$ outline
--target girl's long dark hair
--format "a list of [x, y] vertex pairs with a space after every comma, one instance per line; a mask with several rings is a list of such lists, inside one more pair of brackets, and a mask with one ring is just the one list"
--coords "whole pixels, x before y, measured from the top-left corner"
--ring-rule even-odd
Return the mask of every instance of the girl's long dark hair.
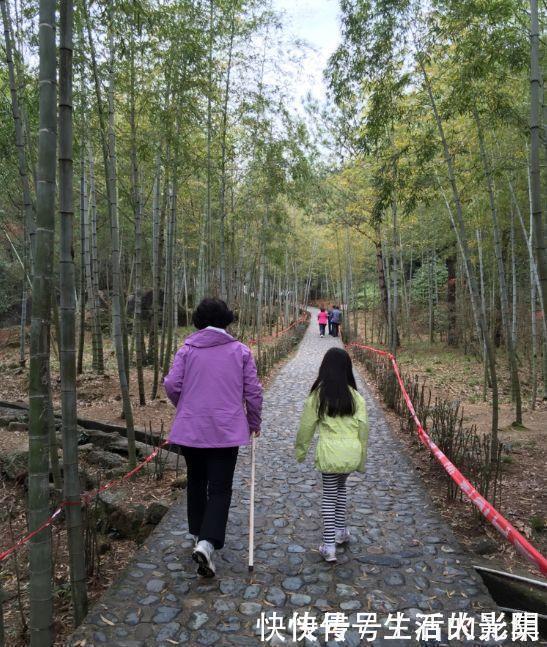
[[356, 385], [350, 356], [346, 351], [340, 348], [331, 348], [326, 353], [321, 364], [318, 376], [312, 387], [311, 392], [318, 391], [319, 399], [318, 415], [320, 419], [326, 415], [331, 417], [342, 416], [350, 416], [355, 414], [355, 402], [350, 387], [356, 390]]

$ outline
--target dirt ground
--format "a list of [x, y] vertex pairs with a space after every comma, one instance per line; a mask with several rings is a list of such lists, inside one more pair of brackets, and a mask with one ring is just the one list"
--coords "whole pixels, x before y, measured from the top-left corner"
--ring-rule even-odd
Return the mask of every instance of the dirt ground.
[[[499, 438], [505, 447], [502, 463], [502, 483], [501, 498], [496, 507], [543, 555], [547, 554], [547, 498], [547, 403], [537, 398], [535, 410], [531, 409], [528, 367], [521, 364], [521, 375], [523, 406], [523, 428], [512, 426], [514, 419], [514, 406], [511, 401], [510, 383], [504, 355], [500, 350], [498, 357], [500, 392]], [[404, 341], [397, 354], [398, 363], [404, 375], [417, 377], [431, 389], [432, 396], [459, 402], [463, 408], [465, 426], [475, 425], [478, 433], [488, 433], [491, 429], [490, 403], [483, 401], [483, 367], [478, 359], [438, 342], [432, 345], [417, 341]], [[538, 575], [537, 568], [515, 552], [512, 546], [489, 524], [484, 522], [469, 503], [447, 500], [444, 471], [419, 441], [401, 430], [400, 419], [391, 411], [385, 411], [394, 431], [405, 444], [414, 466], [420, 473], [443, 516], [450, 524], [462, 543], [477, 556], [477, 561], [511, 571]], [[493, 545], [487, 554], [481, 554], [485, 544], [485, 538]], [[380, 348], [380, 344], [368, 342], [368, 344]]]
[[[84, 356], [83, 373], [77, 377], [78, 417], [124, 425], [114, 349], [105, 336], [105, 374], [101, 377], [92, 372], [90, 350], [92, 341], [86, 338], [86, 352]], [[151, 367], [143, 367], [146, 403], [143, 407], [139, 402], [136, 370], [131, 370], [129, 383], [135, 427], [150, 430], [160, 435], [162, 427], [167, 434], [174, 410], [167, 398], [160, 379], [157, 399], [150, 400], [153, 382], [153, 373]], [[2, 374], [2, 382], [0, 386], [0, 400], [28, 404], [28, 381], [27, 372], [19, 367], [18, 356], [19, 332], [17, 328], [0, 329], [0, 370]], [[59, 365], [57, 356], [53, 352], [51, 365], [53, 405], [56, 411], [60, 410], [60, 388]], [[180, 343], [191, 330], [187, 328], [181, 328], [178, 336]], [[277, 365], [262, 383], [266, 385], [275, 373]]]

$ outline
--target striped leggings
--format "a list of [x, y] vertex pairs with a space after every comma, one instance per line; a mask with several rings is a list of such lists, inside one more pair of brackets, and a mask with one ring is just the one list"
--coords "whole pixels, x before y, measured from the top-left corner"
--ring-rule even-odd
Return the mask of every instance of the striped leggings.
[[322, 473], [323, 492], [322, 501], [323, 531], [323, 540], [324, 544], [335, 544], [335, 531], [344, 529], [346, 526], [346, 505], [347, 501], [346, 492], [346, 480], [350, 474], [326, 473]]

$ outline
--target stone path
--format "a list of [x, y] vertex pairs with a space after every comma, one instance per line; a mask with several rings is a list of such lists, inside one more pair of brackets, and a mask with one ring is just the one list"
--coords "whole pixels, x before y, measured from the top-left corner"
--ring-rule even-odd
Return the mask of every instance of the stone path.
[[[175, 504], [120, 578], [91, 612], [67, 644], [104, 645], [127, 647], [174, 644], [237, 646], [268, 644], [295, 644], [288, 629], [283, 643], [280, 638], [263, 643], [256, 624], [261, 612], [283, 616], [286, 625], [293, 613], [309, 611], [321, 622], [325, 612], [347, 613], [349, 624], [355, 624], [359, 612], [375, 612], [384, 617], [390, 612], [402, 611], [412, 619], [409, 628], [414, 631], [417, 613], [468, 611], [472, 615], [497, 608], [450, 530], [435, 512], [433, 505], [391, 433], [378, 406], [359, 378], [359, 388], [367, 398], [371, 428], [366, 475], [354, 474], [349, 478], [349, 525], [353, 540], [349, 546], [339, 549], [337, 565], [325, 564], [316, 550], [321, 538], [320, 499], [320, 476], [313, 468], [313, 450], [304, 464], [298, 465], [293, 458], [293, 443], [302, 407], [325, 350], [341, 341], [319, 337], [314, 323], [306, 334], [295, 357], [284, 366], [266, 392], [263, 433], [258, 446], [257, 475], [255, 572], [250, 576], [247, 571], [247, 544], [249, 448], [240, 451], [226, 545], [216, 559], [218, 577], [211, 581], [196, 577], [185, 516], [185, 497]], [[361, 641], [357, 629], [350, 626], [343, 641], [325, 640], [318, 630], [319, 642], [299, 641], [298, 645], [372, 645], [447, 644], [446, 639], [440, 641], [388, 640], [380, 634], [372, 642]], [[460, 643], [452, 639], [449, 644], [489, 644], [483, 641]]]

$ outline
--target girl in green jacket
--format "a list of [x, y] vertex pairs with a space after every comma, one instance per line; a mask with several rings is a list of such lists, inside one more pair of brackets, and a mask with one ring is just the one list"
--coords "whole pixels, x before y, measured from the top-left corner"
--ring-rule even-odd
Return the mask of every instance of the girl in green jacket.
[[352, 471], [364, 472], [367, 452], [368, 428], [368, 418], [364, 399], [357, 391], [350, 357], [344, 349], [334, 347], [327, 351], [320, 367], [318, 376], [305, 403], [296, 441], [295, 455], [298, 462], [304, 462], [316, 428], [319, 434], [315, 457], [315, 468], [322, 472], [323, 494], [322, 500], [323, 530], [323, 543], [318, 550], [327, 562], [336, 562], [336, 545], [349, 542], [349, 532], [346, 526], [346, 479]]

